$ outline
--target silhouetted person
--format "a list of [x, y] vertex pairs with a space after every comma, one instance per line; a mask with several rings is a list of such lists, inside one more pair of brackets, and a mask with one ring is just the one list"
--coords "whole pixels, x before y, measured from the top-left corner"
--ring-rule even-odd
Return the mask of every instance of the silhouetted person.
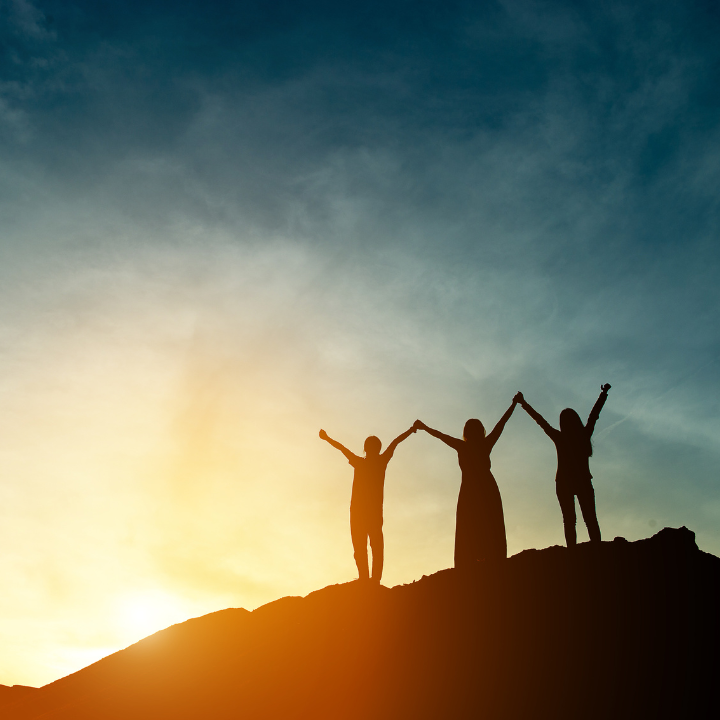
[[392, 441], [386, 450], [381, 455], [382, 442], [375, 436], [368, 437], [364, 442], [365, 458], [357, 456], [338, 442], [330, 438], [324, 430], [320, 430], [319, 437], [342, 452], [354, 468], [354, 476], [352, 490], [350, 512], [350, 528], [355, 560], [358, 570], [360, 580], [368, 580], [369, 574], [367, 545], [369, 540], [372, 551], [372, 580], [379, 584], [381, 580], [384, 560], [383, 515], [383, 501], [385, 474], [387, 466], [398, 444], [415, 432], [415, 428], [411, 428]]
[[418, 419], [413, 427], [425, 430], [457, 451], [462, 478], [457, 507], [454, 559], [455, 567], [461, 569], [475, 566], [476, 561], [493, 561], [507, 558], [507, 546], [502, 501], [497, 484], [491, 472], [490, 454], [514, 410], [517, 403], [515, 399], [490, 434], [486, 436], [483, 424], [477, 419], [469, 419], [464, 427], [462, 440], [449, 436], [430, 428]]
[[567, 547], [573, 547], [577, 544], [576, 529], [575, 495], [577, 497], [591, 542], [601, 542], [601, 534], [596, 514], [595, 497], [589, 465], [589, 459], [593, 452], [591, 438], [601, 410], [605, 403], [610, 385], [605, 383], [601, 388], [601, 394], [592, 409], [585, 426], [575, 409], [567, 408], [562, 411], [559, 418], [560, 430], [554, 428], [524, 400], [522, 393], [516, 394], [516, 399], [528, 413], [540, 426], [555, 444], [558, 458], [558, 464], [556, 476], [556, 493], [562, 513]]

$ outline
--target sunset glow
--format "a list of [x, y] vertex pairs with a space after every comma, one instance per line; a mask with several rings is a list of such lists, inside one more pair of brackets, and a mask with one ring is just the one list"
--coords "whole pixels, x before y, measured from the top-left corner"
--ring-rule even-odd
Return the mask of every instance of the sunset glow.
[[140, 639], [171, 625], [185, 620], [189, 617], [188, 607], [179, 599], [165, 593], [157, 591], [145, 591], [124, 596], [118, 602], [118, 611], [119, 625], [127, 635], [130, 641]]
[[[396, 3], [346, 7], [343, 3], [257, 9], [253, 4], [16, 1], [0, 5], [0, 146], [0, 684], [43, 686], [169, 625], [233, 606], [252, 609], [286, 595], [300, 595], [357, 577], [348, 527], [353, 467], [317, 436], [321, 427], [357, 454], [372, 433], [386, 444], [418, 419], [458, 437], [468, 417], [494, 424], [519, 389], [553, 423], [567, 406], [586, 418], [604, 381], [613, 386], [593, 437], [592, 470], [603, 537], [642, 538], [666, 526], [691, 528], [701, 549], [720, 555], [720, 416], [718, 199], [717, 21], [693, 3], [668, 7], [514, 0], [487, 4]], [[400, 444], [387, 472], [384, 512], [385, 586], [406, 583], [451, 566], [460, 472], [455, 453], [419, 432]], [[554, 486], [556, 450], [531, 419], [518, 410], [493, 451], [491, 468], [502, 493], [509, 554], [565, 542]]]

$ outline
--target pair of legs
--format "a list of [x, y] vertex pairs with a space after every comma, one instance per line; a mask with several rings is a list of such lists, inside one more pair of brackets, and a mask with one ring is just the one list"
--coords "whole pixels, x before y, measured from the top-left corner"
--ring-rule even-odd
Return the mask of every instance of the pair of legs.
[[351, 537], [354, 551], [354, 556], [358, 571], [360, 580], [369, 580], [368, 549], [368, 539], [372, 552], [372, 580], [377, 583], [381, 581], [384, 559], [384, 540], [382, 528], [383, 518], [366, 518], [359, 514], [351, 513], [350, 520]]
[[592, 483], [588, 482], [581, 487], [569, 489], [558, 486], [556, 492], [562, 513], [567, 547], [573, 547], [577, 544], [576, 527], [575, 495], [577, 496], [584, 521], [586, 525], [591, 542], [601, 542], [601, 534], [596, 513], [594, 489]]

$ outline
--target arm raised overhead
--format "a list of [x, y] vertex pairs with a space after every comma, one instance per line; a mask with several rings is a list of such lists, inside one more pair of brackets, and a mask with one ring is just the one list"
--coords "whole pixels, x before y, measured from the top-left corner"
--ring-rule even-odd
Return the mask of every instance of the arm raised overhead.
[[329, 437], [325, 431], [321, 429], [319, 433], [319, 437], [327, 442], [333, 447], [341, 451], [350, 462], [361, 459], [361, 458], [350, 451], [346, 448], [340, 443], [336, 441]]
[[420, 420], [416, 420], [413, 426], [416, 429], [424, 430], [433, 436], [439, 439], [449, 446], [456, 450], [461, 449], [463, 441], [457, 438], [447, 435], [429, 427]]
[[400, 443], [409, 437], [409, 435], [415, 433], [417, 429], [413, 426], [393, 440], [382, 454], [389, 460], [393, 455], [395, 450]]
[[554, 428], [536, 411], [525, 400], [521, 392], [518, 392], [515, 397], [519, 403], [551, 439], [555, 438], [559, 432], [559, 431]]
[[507, 422], [510, 418], [519, 400], [516, 395], [507, 411], [503, 415], [491, 432], [487, 437], [487, 441], [489, 444], [489, 448], [492, 449], [502, 433]]
[[601, 385], [601, 392], [589, 415], [586, 427], [589, 435], [592, 435], [596, 423], [599, 417], [599, 415], [606, 401], [608, 392], [611, 387], [608, 383]]

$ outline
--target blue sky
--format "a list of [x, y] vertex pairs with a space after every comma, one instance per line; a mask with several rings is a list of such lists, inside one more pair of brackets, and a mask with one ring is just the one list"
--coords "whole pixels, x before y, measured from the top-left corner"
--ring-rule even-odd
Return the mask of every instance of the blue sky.
[[[553, 423], [567, 405], [587, 415], [604, 381], [614, 386], [596, 429], [592, 468], [603, 537], [643, 538], [666, 525], [693, 528], [703, 549], [720, 554], [718, 271], [720, 10], [712, 3], [457, 2], [283, 3], [38, 2], [2, 0], [0, 8], [0, 539], [0, 578], [8, 591], [0, 603], [0, 683], [44, 684], [174, 621], [231, 605], [249, 607], [355, 577], [346, 518], [352, 469], [316, 436], [320, 427], [358, 452], [369, 433], [387, 442], [418, 418], [456, 436], [469, 416], [493, 425], [518, 389]], [[450, 565], [459, 470], [450, 450], [419, 433], [399, 448], [387, 474], [385, 584], [407, 582]], [[494, 451], [493, 467], [504, 501], [510, 553], [564, 542], [554, 492], [554, 447], [529, 418], [518, 411]]]

